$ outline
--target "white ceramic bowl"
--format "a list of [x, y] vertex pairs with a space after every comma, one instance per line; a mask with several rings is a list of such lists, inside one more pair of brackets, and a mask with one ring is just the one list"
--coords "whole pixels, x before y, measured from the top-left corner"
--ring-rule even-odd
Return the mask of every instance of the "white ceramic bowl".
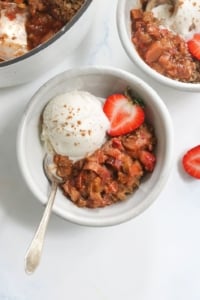
[[158, 141], [156, 153], [157, 159], [156, 167], [151, 175], [142, 183], [137, 191], [125, 201], [103, 208], [94, 209], [82, 208], [77, 207], [69, 200], [64, 197], [61, 191], [58, 191], [55, 203], [53, 209], [55, 213], [69, 221], [84, 225], [93, 226], [105, 226], [117, 224], [128, 220], [142, 213], [157, 197], [163, 188], [169, 175], [172, 163], [173, 151], [173, 131], [172, 122], [168, 111], [164, 103], [155, 91], [148, 85], [140, 79], [124, 71], [109, 67], [90, 67], [86, 68], [69, 70], [53, 78], [41, 87], [32, 98], [23, 116], [18, 130], [17, 147], [18, 159], [21, 170], [26, 183], [35, 196], [41, 203], [45, 204], [47, 200], [49, 185], [42, 168], [42, 162], [44, 154], [44, 150], [40, 142], [39, 129], [40, 117], [44, 107], [51, 98], [58, 94], [74, 90], [85, 90], [99, 97], [105, 98], [109, 95], [116, 92], [123, 92], [127, 86], [131, 87], [144, 101], [146, 105], [146, 116], [154, 127]]
[[19, 84], [27, 82], [33, 80], [57, 65], [77, 48], [83, 40], [89, 30], [93, 18], [95, 5], [95, 1], [91, 0], [86, 0], [84, 4], [76, 14], [72, 20], [65, 25], [55, 36], [48, 41], [30, 51], [26, 54], [12, 60], [0, 63], [0, 88]]
[[200, 83], [186, 83], [171, 79], [159, 73], [146, 64], [139, 55], [134, 46], [131, 40], [131, 26], [130, 13], [131, 9], [136, 8], [140, 8], [140, 0], [118, 0], [116, 19], [119, 36], [123, 47], [131, 60], [134, 63], [144, 72], [159, 82], [165, 85], [182, 91], [199, 92], [200, 90]]

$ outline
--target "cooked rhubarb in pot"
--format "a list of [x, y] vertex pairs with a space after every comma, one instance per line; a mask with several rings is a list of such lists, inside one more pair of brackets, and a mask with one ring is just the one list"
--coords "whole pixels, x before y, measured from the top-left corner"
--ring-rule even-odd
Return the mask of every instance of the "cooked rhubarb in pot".
[[[9, 37], [8, 36], [12, 39], [20, 38], [19, 42], [21, 49], [23, 45], [25, 48], [23, 52], [15, 55], [14, 57], [19, 56], [34, 48], [48, 40], [52, 37], [65, 25], [71, 20], [82, 6], [86, 0], [0, 0], [0, 14], [2, 21], [0, 25], [0, 44], [1, 48], [4, 47], [15, 47], [15, 43], [13, 46], [14, 40], [9, 46], [9, 41], [6, 45], [5, 38]], [[25, 40], [22, 45], [21, 34], [16, 26], [19, 24], [20, 29], [25, 31], [22, 36], [26, 35]], [[6, 27], [10, 27], [11, 29], [9, 32]], [[21, 19], [23, 16], [23, 22]], [[3, 58], [0, 56], [1, 60]]]

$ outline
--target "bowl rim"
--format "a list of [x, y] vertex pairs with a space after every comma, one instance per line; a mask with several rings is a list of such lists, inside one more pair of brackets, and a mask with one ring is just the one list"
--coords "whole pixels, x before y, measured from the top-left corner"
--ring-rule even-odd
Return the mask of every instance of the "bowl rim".
[[90, 5], [94, 0], [85, 0], [85, 1], [81, 7], [70, 21], [60, 29], [57, 33], [53, 35], [53, 37], [24, 54], [20, 56], [13, 59], [1, 62], [0, 63], [0, 68], [7, 66], [14, 65], [15, 63], [19, 63], [19, 62], [31, 57], [32, 56], [38, 53], [52, 44], [57, 40], [63, 36], [81, 17]]
[[121, 77], [121, 75], [125, 81], [127, 79], [135, 82], [148, 90], [148, 93], [151, 94], [156, 106], [158, 106], [162, 113], [162, 117], [165, 121], [164, 125], [169, 148], [167, 147], [165, 156], [166, 158], [166, 162], [163, 166], [157, 187], [152, 189], [146, 199], [128, 212], [126, 211], [119, 215], [115, 216], [108, 216], [103, 219], [97, 220], [94, 218], [90, 219], [86, 217], [78, 217], [67, 212], [63, 212], [62, 208], [53, 206], [53, 212], [67, 221], [81, 225], [96, 227], [102, 227], [116, 225], [132, 219], [143, 212], [154, 202], [166, 183], [171, 171], [173, 160], [174, 136], [172, 121], [171, 117], [165, 104], [155, 90], [140, 78], [126, 71], [114, 67], [102, 66], [91, 66], [89, 67], [83, 67], [70, 69], [58, 74], [50, 79], [36, 91], [30, 100], [23, 113], [17, 132], [16, 146], [18, 163], [25, 182], [30, 190], [40, 203], [45, 204], [47, 199], [47, 197], [44, 202], [41, 198], [41, 193], [38, 189], [37, 186], [33, 181], [30, 175], [29, 169], [23, 157], [25, 152], [24, 147], [24, 136], [26, 129], [26, 123], [30, 114], [32, 113], [32, 109], [39, 99], [40, 94], [48, 90], [51, 85], [56, 83], [65, 78], [66, 79], [77, 75], [79, 76], [100, 74], [101, 75], [109, 75]]
[[[143, 60], [139, 55], [134, 46], [127, 32], [126, 27], [126, 20], [127, 16], [125, 14], [125, 8], [126, 4], [131, 0], [118, 0], [116, 12], [116, 23], [119, 37], [122, 45], [125, 51], [129, 57], [135, 64], [141, 70], [154, 79], [162, 84], [169, 86], [167, 87], [172, 87], [179, 90], [193, 92], [199, 92], [200, 90], [200, 83], [186, 83], [176, 80], [174, 80], [159, 73], [153, 69], [143, 61]], [[131, 25], [131, 20], [130, 22], [130, 27]], [[139, 4], [138, 2], [138, 6], [139, 8]]]

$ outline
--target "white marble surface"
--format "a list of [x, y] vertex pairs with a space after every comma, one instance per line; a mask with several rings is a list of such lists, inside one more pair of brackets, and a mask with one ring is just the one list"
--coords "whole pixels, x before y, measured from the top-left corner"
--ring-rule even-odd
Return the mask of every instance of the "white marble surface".
[[[38, 300], [42, 299], [57, 300], [67, 299], [74, 300], [84, 299], [91, 300], [134, 300], [178, 300], [200, 300], [200, 239], [199, 235], [200, 221], [200, 182], [190, 178], [183, 173], [180, 162], [183, 153], [190, 147], [200, 143], [200, 95], [175, 91], [163, 86], [148, 78], [131, 63], [120, 44], [115, 23], [115, 12], [117, 0], [96, 0], [97, 10], [92, 27], [85, 41], [77, 51], [60, 65], [34, 82], [19, 86], [0, 90], [0, 224], [0, 300]], [[33, 196], [24, 184], [18, 166], [16, 158], [16, 137], [17, 127], [25, 107], [31, 96], [47, 79], [64, 70], [74, 66], [95, 65], [93, 64], [110, 65], [122, 68], [143, 78], [156, 89], [166, 104], [172, 117], [175, 131], [175, 141], [174, 164], [170, 178], [164, 190], [155, 203], [144, 213], [135, 219], [116, 227], [102, 228], [91, 228], [83, 227], [69, 223], [54, 215], [51, 218], [46, 238], [41, 264], [34, 275], [28, 276], [24, 271], [24, 255], [43, 212], [43, 207]]]

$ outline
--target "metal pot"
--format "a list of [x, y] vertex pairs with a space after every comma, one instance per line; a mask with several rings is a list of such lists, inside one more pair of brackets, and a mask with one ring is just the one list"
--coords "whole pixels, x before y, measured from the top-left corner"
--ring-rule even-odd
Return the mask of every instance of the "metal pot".
[[64, 58], [75, 50], [84, 38], [89, 29], [90, 23], [92, 19], [92, 14], [94, 6], [95, 1], [91, 0], [86, 0], [84, 4], [76, 14], [73, 19], [69, 22], [52, 38], [46, 42], [37, 47], [25, 54], [17, 58], [7, 61], [0, 63], [0, 87], [6, 87], [16, 85], [30, 81], [38, 77], [46, 72], [61, 62]]

